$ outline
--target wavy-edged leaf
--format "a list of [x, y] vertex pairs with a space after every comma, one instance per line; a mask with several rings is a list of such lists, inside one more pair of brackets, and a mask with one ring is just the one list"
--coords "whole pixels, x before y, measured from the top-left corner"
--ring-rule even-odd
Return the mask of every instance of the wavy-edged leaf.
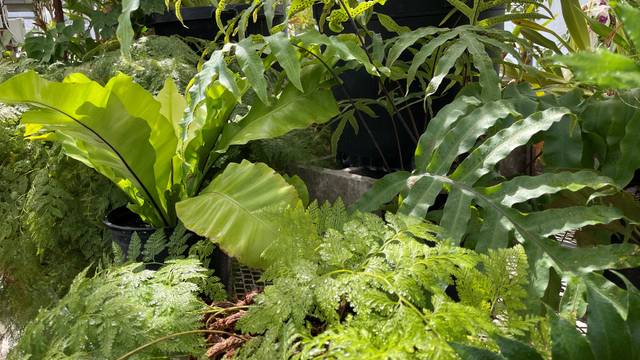
[[444, 208], [443, 216], [440, 224], [443, 229], [442, 239], [454, 245], [460, 245], [461, 241], [467, 230], [468, 224], [471, 218], [471, 211], [470, 207], [472, 203], [473, 197], [468, 194], [463, 192], [458, 189], [455, 189], [450, 192]]
[[613, 186], [613, 180], [605, 176], [601, 176], [596, 172], [585, 170], [586, 171], [572, 172], [548, 173], [535, 176], [521, 176], [481, 190], [488, 198], [503, 205], [508, 207], [547, 195], [553, 194], [566, 190], [576, 192], [588, 188], [595, 190], [599, 190], [609, 186]]
[[476, 108], [482, 104], [480, 100], [474, 97], [460, 96], [452, 102], [444, 107], [434, 118], [430, 120], [427, 129], [420, 138], [415, 154], [416, 169], [420, 170], [426, 170], [427, 165], [431, 162], [432, 155], [436, 147], [438, 147], [447, 131], [462, 117], [468, 114], [472, 109]]
[[[419, 69], [432, 54], [447, 42], [457, 37], [463, 30], [462, 28], [457, 28], [448, 32], [441, 34], [424, 45], [421, 48], [414, 56], [410, 67], [407, 73], [407, 94], [409, 92], [410, 87], [414, 80]], [[449, 70], [453, 65], [453, 64], [448, 67], [447, 74]], [[452, 59], [455, 63], [455, 59]]]
[[339, 34], [335, 36], [327, 36], [315, 30], [310, 30], [305, 32], [297, 37], [304, 45], [323, 45], [327, 47], [323, 56], [328, 57], [335, 57], [340, 60], [347, 61], [354, 61], [365, 68], [369, 74], [376, 76], [380, 76], [375, 66], [370, 62], [366, 52], [360, 45], [356, 35], [352, 34]]
[[218, 245], [224, 252], [236, 258], [242, 263], [255, 268], [261, 268], [265, 266], [260, 254], [277, 238], [277, 228], [267, 220], [262, 212], [268, 208], [294, 206], [298, 200], [297, 191], [272, 169], [264, 164], [253, 164], [247, 161], [237, 164], [231, 164], [197, 196], [178, 203], [176, 207], [178, 215], [185, 227], [199, 235], [206, 237]]
[[[534, 135], [542, 131], [549, 129], [553, 124], [558, 122], [571, 113], [567, 108], [551, 108], [541, 112], [537, 112], [526, 118], [515, 122], [515, 123], [507, 128], [500, 131], [495, 135], [491, 137], [474, 150], [460, 165], [451, 176], [452, 179], [456, 179], [466, 183], [474, 183], [483, 176], [490, 172], [493, 167], [512, 153], [514, 149], [526, 144]], [[507, 112], [502, 112], [502, 117], [506, 116]]]
[[131, 22], [131, 14], [139, 8], [140, 4], [140, 0], [122, 0], [122, 11], [118, 18], [118, 26], [116, 30], [116, 34], [117, 38], [120, 43], [121, 54], [127, 59], [131, 58], [130, 48], [133, 42], [135, 34]]
[[443, 81], [455, 65], [458, 60], [464, 53], [467, 49], [466, 44], [457, 40], [451, 44], [444, 52], [436, 64], [433, 78], [430, 81], [425, 92], [425, 96], [430, 96], [436, 93]]
[[446, 31], [447, 29], [432, 27], [423, 27], [414, 31], [403, 33], [393, 40], [393, 45], [390, 49], [387, 58], [386, 66], [391, 67], [409, 47], [414, 45], [419, 40]]
[[263, 46], [253, 42], [251, 38], [240, 41], [235, 47], [235, 55], [242, 71], [261, 101], [266, 104], [269, 104], [269, 98], [267, 90], [268, 86], [265, 77], [265, 69], [261, 58], [257, 51]]
[[492, 101], [500, 99], [501, 95], [500, 80], [496, 71], [492, 60], [489, 56], [483, 44], [476, 39], [471, 33], [466, 32], [461, 34], [460, 41], [465, 44], [467, 49], [471, 55], [473, 60], [473, 65], [479, 72], [479, 82], [482, 89], [482, 98], [486, 101]]

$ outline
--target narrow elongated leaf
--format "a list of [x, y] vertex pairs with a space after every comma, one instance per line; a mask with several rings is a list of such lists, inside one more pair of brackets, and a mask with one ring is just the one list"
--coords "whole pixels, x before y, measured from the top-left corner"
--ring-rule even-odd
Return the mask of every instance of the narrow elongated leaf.
[[415, 154], [415, 159], [416, 167], [419, 171], [426, 170], [427, 165], [430, 163], [434, 149], [438, 147], [442, 141], [445, 134], [459, 119], [481, 104], [481, 101], [474, 97], [461, 96], [457, 98], [451, 103], [445, 106], [429, 123], [426, 131], [420, 138]]
[[386, 66], [391, 67], [409, 47], [414, 45], [418, 40], [437, 34], [448, 29], [437, 28], [433, 27], [424, 27], [413, 31], [400, 34], [393, 43], [393, 45], [389, 51]]
[[509, 233], [512, 228], [512, 226], [507, 219], [497, 212], [493, 211], [487, 211], [483, 224], [478, 234], [469, 234], [476, 239], [476, 251], [484, 253], [487, 253], [489, 249], [501, 249], [509, 247]]
[[590, 171], [582, 171], [574, 173], [568, 172], [542, 174], [538, 176], [521, 176], [488, 188], [481, 190], [488, 198], [505, 206], [509, 207], [532, 199], [536, 199], [544, 195], [554, 194], [565, 190], [576, 192], [587, 188], [598, 190], [613, 185], [613, 180], [607, 177], [599, 176], [596, 172]]
[[427, 87], [425, 96], [429, 96], [436, 93], [445, 78], [450, 72], [458, 60], [464, 53], [467, 49], [466, 43], [458, 41], [452, 44], [445, 50], [443, 55], [440, 58], [436, 65], [434, 75]]
[[529, 213], [523, 219], [522, 225], [529, 231], [544, 236], [549, 236], [581, 228], [585, 226], [599, 224], [607, 224], [613, 221], [620, 219], [624, 216], [621, 210], [612, 207], [602, 206], [593, 206], [587, 207], [580, 206], [576, 207], [553, 209]]
[[298, 200], [296, 189], [265, 164], [253, 164], [247, 161], [238, 164], [231, 164], [203, 190], [201, 194], [177, 204], [177, 213], [186, 228], [213, 241], [226, 253], [236, 258], [242, 263], [255, 268], [261, 268], [265, 265], [260, 256], [271, 242], [277, 239], [277, 229], [261, 214], [266, 208], [294, 206]]
[[460, 245], [462, 239], [466, 232], [467, 226], [471, 217], [471, 211], [470, 207], [473, 199], [474, 198], [467, 193], [462, 192], [458, 188], [450, 192], [445, 206], [442, 220], [440, 224], [444, 230], [442, 236], [445, 241], [455, 245]]
[[427, 171], [433, 174], [442, 175], [447, 173], [458, 156], [470, 150], [476, 142], [478, 138], [501, 119], [511, 116], [517, 116], [518, 114], [510, 103], [503, 100], [488, 103], [472, 112], [458, 121], [455, 127], [448, 131], [434, 153], [430, 163], [427, 168]]
[[397, 195], [399, 193], [407, 189], [407, 181], [411, 175], [409, 172], [400, 171], [389, 174], [374, 184], [373, 188], [362, 196], [353, 206], [354, 210], [365, 212], [369, 212], [374, 211], [393, 200]]
[[186, 100], [179, 92], [173, 80], [167, 79], [164, 84], [164, 86], [161, 91], [157, 94], [155, 98], [161, 105], [160, 112], [172, 125], [177, 139], [179, 139], [182, 131], [180, 125], [186, 106]]
[[265, 72], [264, 66], [262, 60], [257, 51], [262, 45], [254, 43], [250, 38], [240, 41], [235, 48], [235, 55], [243, 73], [262, 102], [269, 105], [269, 100], [267, 90], [267, 82], [264, 76]]
[[460, 39], [466, 46], [473, 59], [473, 65], [479, 72], [479, 80], [482, 91], [482, 98], [486, 101], [494, 101], [501, 98], [500, 80], [496, 71], [494, 68], [494, 63], [487, 53], [484, 45], [475, 38], [469, 31], [461, 34]]
[[579, 0], [560, 0], [563, 18], [573, 42], [575, 43], [578, 50], [585, 50], [590, 49], [591, 45], [590, 38], [588, 32], [588, 27], [586, 22], [581, 14], [581, 5]]
[[327, 36], [315, 30], [305, 31], [305, 32], [297, 37], [305, 46], [316, 45], [322, 45], [326, 46], [324, 57], [334, 57], [338, 60], [349, 61], [354, 61], [365, 68], [369, 74], [376, 76], [380, 76], [375, 66], [370, 62], [366, 52], [361, 46], [357, 37], [353, 34], [339, 34], [335, 36]]
[[[425, 61], [437, 50], [446, 43], [458, 36], [463, 29], [459, 28], [455, 29], [440, 35], [430, 41], [421, 48], [414, 56], [410, 67], [407, 73], [407, 93], [409, 93], [410, 86], [413, 82], [420, 67], [424, 65]], [[453, 64], [448, 67], [447, 74], [449, 70], [453, 65]], [[446, 74], [442, 77], [446, 76]]]
[[400, 206], [399, 212], [405, 215], [421, 218], [425, 217], [430, 207], [434, 205], [436, 198], [442, 190], [443, 184], [441, 181], [429, 176], [424, 176], [422, 177], [417, 177], [417, 181], [410, 189], [409, 193]]
[[[561, 120], [571, 112], [567, 109], [563, 108], [552, 108], [544, 111], [535, 113], [525, 119], [515, 122], [512, 126], [500, 131], [495, 135], [490, 138], [472, 152], [470, 156], [462, 162], [462, 163], [451, 176], [452, 179], [456, 179], [466, 183], [474, 183], [479, 179], [490, 171], [500, 161], [504, 159], [512, 153], [514, 149], [526, 144], [535, 134], [548, 129], [555, 123]], [[504, 117], [506, 113], [501, 114]]]
[[283, 31], [275, 34], [263, 39], [268, 43], [272, 53], [285, 71], [292, 84], [300, 91], [305, 91], [301, 81], [301, 65], [294, 47], [291, 46], [289, 40]]
[[131, 14], [139, 8], [140, 4], [140, 0], [122, 0], [122, 11], [118, 19], [118, 26], [116, 31], [116, 35], [119, 42], [122, 55], [127, 59], [131, 58], [130, 48], [135, 36], [131, 22]]

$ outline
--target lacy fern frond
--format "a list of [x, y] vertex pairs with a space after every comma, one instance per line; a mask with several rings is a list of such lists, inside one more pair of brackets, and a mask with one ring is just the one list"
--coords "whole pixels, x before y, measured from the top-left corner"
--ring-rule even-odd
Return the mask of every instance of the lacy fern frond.
[[[42, 311], [34, 321], [27, 326], [22, 337], [10, 355], [11, 359], [26, 358], [51, 359], [62, 353], [65, 357], [82, 357], [96, 359], [114, 359], [144, 344], [163, 336], [198, 328], [204, 304], [196, 297], [198, 288], [193, 282], [205, 277], [206, 269], [201, 268], [196, 260], [175, 260], [157, 271], [142, 270], [142, 264], [131, 264], [107, 270], [92, 277], [87, 277], [86, 270], [74, 280], [67, 295], [52, 309]], [[197, 355], [204, 349], [202, 337], [194, 335], [178, 337], [170, 341], [160, 342], [133, 357], [138, 359], [154, 357]]]
[[[256, 359], [258, 354], [299, 359], [315, 357], [338, 359], [385, 358], [456, 359], [455, 350], [448, 345], [453, 341], [492, 350], [498, 349], [491, 336], [498, 335], [530, 339], [533, 331], [511, 331], [509, 321], [519, 325], [524, 317], [527, 272], [526, 257], [522, 249], [497, 250], [485, 256], [450, 244], [437, 238], [443, 229], [418, 219], [389, 214], [385, 221], [371, 214], [354, 213], [340, 230], [327, 229], [318, 247], [314, 241], [300, 244], [313, 247], [296, 261], [280, 262], [266, 272], [274, 283], [266, 287], [246, 316], [240, 320], [239, 327], [244, 333], [256, 336], [237, 354], [240, 359]], [[463, 301], [457, 302], [445, 293], [445, 289], [456, 285]], [[539, 323], [537, 319], [529, 319], [527, 330]], [[470, 284], [477, 280], [480, 285], [477, 290]]]

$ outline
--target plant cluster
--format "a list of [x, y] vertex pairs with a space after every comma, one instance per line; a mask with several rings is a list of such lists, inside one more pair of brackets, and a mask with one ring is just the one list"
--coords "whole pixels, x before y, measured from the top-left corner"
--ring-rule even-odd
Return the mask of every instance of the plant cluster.
[[109, 254], [108, 237], [101, 225], [102, 218], [111, 207], [122, 203], [124, 199], [114, 187], [93, 171], [64, 156], [59, 146], [31, 143], [24, 140], [18, 124], [18, 118], [24, 109], [0, 106], [0, 215], [3, 219], [0, 235], [0, 321], [12, 332], [20, 329], [37, 314], [38, 309], [55, 303], [65, 294], [71, 281], [77, 273], [90, 264], [100, 262], [103, 256]]
[[[489, 359], [563, 359], [638, 358], [640, 292], [625, 276], [640, 266], [639, 202], [626, 190], [636, 181], [640, 160], [634, 141], [639, 132], [637, 48], [640, 44], [640, 28], [633, 19], [640, 14], [635, 0], [611, 4], [615, 22], [596, 22], [580, 9], [579, 0], [560, 0], [570, 36], [562, 37], [536, 21], [554, 17], [546, 2], [534, 0], [446, 0], [451, 6], [440, 27], [409, 28], [384, 13], [375, 13], [386, 0], [257, 0], [245, 3], [245, 10], [225, 24], [221, 15], [231, 1], [213, 2], [221, 42], [206, 48], [201, 61], [184, 46], [165, 51], [175, 40], [145, 37], [132, 47], [140, 1], [123, 0], [116, 11], [123, 66], [133, 77], [84, 64], [97, 82], [78, 72], [52, 82], [30, 70], [0, 84], [0, 101], [31, 106], [21, 117], [28, 139], [51, 141], [59, 146], [24, 144], [13, 132], [5, 146], [9, 165], [0, 168], [0, 181], [9, 183], [7, 214], [19, 207], [28, 213], [0, 236], [27, 233], [35, 249], [65, 250], [67, 246], [92, 242], [65, 228], [55, 229], [60, 242], [41, 230], [51, 223], [82, 224], [73, 211], [102, 211], [114, 204], [108, 196], [85, 207], [66, 205], [75, 198], [82, 204], [90, 192], [65, 189], [91, 179], [51, 166], [13, 178], [29, 165], [13, 154], [66, 154], [109, 179], [129, 198], [129, 208], [157, 232], [144, 241], [135, 233], [126, 249], [113, 246], [116, 266], [101, 271], [91, 280], [82, 272], [66, 297], [31, 324], [15, 351], [14, 356], [122, 358], [205, 354], [243, 359], [356, 359], [360, 358]], [[353, 206], [310, 203], [303, 181], [274, 172], [296, 147], [275, 152], [269, 145], [293, 141], [301, 134], [332, 121], [336, 128], [330, 139], [334, 148], [347, 124], [371, 132], [361, 114], [375, 118], [380, 107], [394, 119], [394, 137], [404, 130], [416, 146], [412, 164], [401, 164], [407, 171], [390, 172]], [[198, 266], [196, 258], [206, 263], [213, 251], [213, 243], [245, 265], [264, 270], [265, 289], [238, 302], [217, 302], [201, 320], [197, 290], [214, 301], [222, 292], [216, 278]], [[163, 53], [197, 69], [183, 91], [176, 81], [136, 76], [135, 57], [156, 59]], [[353, 99], [342, 80], [352, 69], [376, 81], [381, 95], [379, 99]], [[320, 9], [319, 28], [292, 29], [291, 17]], [[271, 35], [246, 34], [246, 28], [262, 10]], [[507, 174], [500, 168], [526, 148], [525, 171]], [[429, 121], [424, 130], [412, 123], [413, 109], [422, 105]], [[375, 16], [387, 34], [369, 31], [367, 21]], [[438, 110], [433, 100], [455, 92], [455, 98]], [[572, 233], [576, 244], [568, 248], [554, 238]], [[519, 26], [511, 33], [495, 28], [508, 20]], [[200, 3], [166, 1], [179, 15], [181, 7]], [[138, 269], [140, 260], [153, 267], [168, 263], [156, 272]], [[608, 46], [595, 52], [592, 31]], [[247, 153], [268, 160], [269, 164], [248, 162]], [[575, 328], [579, 320], [588, 324], [586, 337]], [[274, 24], [276, 10], [285, 11], [283, 23]], [[345, 100], [337, 102], [333, 91], [343, 91]], [[196, 243], [187, 229], [205, 238]], [[383, 209], [388, 212], [383, 219], [371, 213]], [[334, 35], [323, 34], [326, 21]], [[488, 11], [505, 7], [504, 15]], [[156, 70], [169, 68], [160, 61]]]

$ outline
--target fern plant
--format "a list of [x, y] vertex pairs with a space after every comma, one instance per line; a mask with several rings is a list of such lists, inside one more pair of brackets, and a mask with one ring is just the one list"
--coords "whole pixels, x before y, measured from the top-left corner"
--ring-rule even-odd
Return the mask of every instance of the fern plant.
[[[193, 283], [205, 277], [206, 270], [200, 267], [197, 260], [174, 260], [157, 271], [141, 270], [141, 264], [132, 264], [103, 271], [93, 277], [87, 277], [86, 271], [77, 276], [67, 294], [55, 307], [41, 312], [36, 319], [27, 326], [22, 336], [10, 355], [10, 359], [36, 358], [41, 359], [83, 358], [102, 359], [115, 359], [159, 337], [198, 328], [204, 304], [197, 297], [198, 286]], [[174, 338], [141, 351], [131, 358], [169, 357], [176, 356], [198, 355], [203, 349], [203, 338], [196, 333]]]
[[440, 218], [440, 224], [444, 229], [442, 238], [455, 245], [463, 244], [481, 251], [507, 247], [518, 241], [525, 247], [532, 270], [532, 289], [538, 296], [542, 295], [549, 281], [549, 269], [553, 268], [559, 274], [569, 273], [578, 275], [606, 269], [638, 266], [638, 248], [632, 244], [610, 245], [572, 249], [562, 247], [549, 236], [591, 225], [606, 224], [625, 217], [623, 211], [605, 204], [593, 205], [581, 204], [564, 208], [538, 209], [527, 204], [531, 200], [561, 192], [575, 192], [587, 189], [595, 191], [591, 199], [598, 198], [598, 191], [617, 189], [613, 180], [589, 171], [552, 173], [535, 176], [523, 176], [508, 180], [499, 179], [495, 166], [516, 148], [527, 144], [537, 134], [562, 121], [569, 121], [574, 115], [566, 108], [554, 106], [523, 116], [520, 111], [526, 112], [527, 104], [509, 96], [509, 91], [502, 99], [485, 102], [478, 96], [461, 96], [447, 106], [431, 121], [416, 150], [416, 169], [413, 173], [403, 172], [390, 174], [381, 180], [356, 205], [357, 209], [365, 211], [377, 209], [400, 194], [399, 213], [423, 218], [427, 216], [442, 190], [449, 194]]
[[[492, 251], [486, 256], [458, 247], [453, 247], [437, 238], [441, 228], [417, 219], [387, 214], [386, 221], [369, 214], [336, 215], [336, 210], [329, 211], [329, 218], [341, 219], [326, 227], [320, 238], [307, 231], [308, 235], [291, 243], [276, 244], [271, 255], [281, 254], [277, 263], [265, 273], [265, 277], [273, 281], [239, 322], [239, 328], [246, 334], [255, 336], [237, 353], [239, 359], [278, 358], [308, 359], [316, 357], [333, 359], [384, 358], [456, 359], [455, 353], [448, 343], [455, 340], [489, 349], [498, 349], [490, 337], [498, 334], [527, 340], [544, 350], [544, 341], [535, 341], [540, 318], [528, 316], [524, 302], [526, 298], [527, 262], [522, 247]], [[312, 214], [328, 210], [315, 207], [306, 216], [293, 208], [290, 216], [316, 223]], [[445, 293], [445, 288], [456, 283], [461, 302], [456, 301]], [[282, 255], [285, 248], [292, 256]]]

